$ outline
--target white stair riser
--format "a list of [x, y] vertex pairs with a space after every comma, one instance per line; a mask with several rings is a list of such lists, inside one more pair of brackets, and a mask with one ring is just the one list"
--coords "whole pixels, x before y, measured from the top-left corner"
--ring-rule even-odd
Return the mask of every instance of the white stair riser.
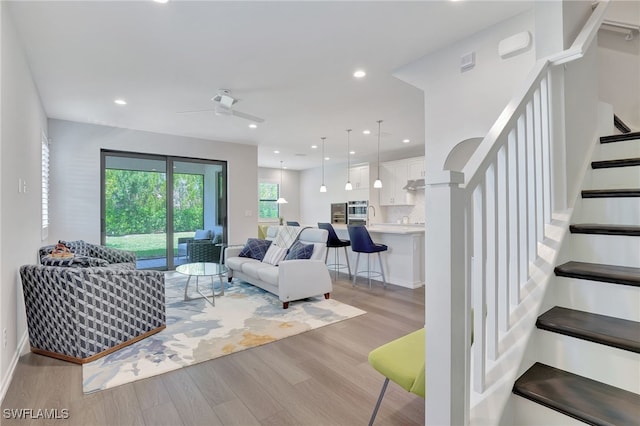
[[612, 189], [635, 188], [640, 188], [640, 166], [630, 166], [628, 167], [621, 167], [594, 169], [590, 171], [588, 175], [585, 178], [583, 189]]
[[634, 140], [610, 143], [598, 144], [594, 153], [593, 161], [613, 160], [616, 159], [640, 157], [640, 140]]
[[517, 395], [512, 395], [509, 404], [512, 404], [514, 415], [513, 423], [504, 423], [500, 426], [584, 426], [584, 423], [556, 411]]
[[608, 224], [631, 225], [640, 225], [640, 197], [630, 198], [600, 198], [582, 199], [575, 207], [581, 206], [572, 219], [572, 223], [595, 223]]
[[640, 354], [576, 338], [545, 330], [537, 330], [534, 336], [536, 343], [535, 347], [540, 348], [537, 358], [538, 362], [623, 389], [635, 393], [640, 393]]
[[564, 277], [555, 277], [550, 284], [555, 294], [555, 305], [602, 315], [610, 316], [628, 320], [640, 322], [640, 287], [616, 284]]
[[638, 267], [640, 262], [640, 236], [625, 236], [609, 235], [587, 234], [571, 234], [569, 238], [568, 244], [570, 260], [577, 261], [621, 266]]

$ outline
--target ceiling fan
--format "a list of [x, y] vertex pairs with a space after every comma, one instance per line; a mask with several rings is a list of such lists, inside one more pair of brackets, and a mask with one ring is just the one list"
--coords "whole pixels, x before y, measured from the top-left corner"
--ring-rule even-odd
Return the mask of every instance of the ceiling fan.
[[182, 111], [178, 112], [178, 114], [182, 114], [204, 112], [213, 112], [217, 115], [231, 115], [252, 121], [257, 123], [261, 123], [265, 121], [264, 119], [250, 114], [235, 110], [234, 106], [240, 100], [233, 97], [229, 89], [219, 89], [218, 94], [211, 98], [211, 100], [214, 104], [214, 109], [209, 109]]

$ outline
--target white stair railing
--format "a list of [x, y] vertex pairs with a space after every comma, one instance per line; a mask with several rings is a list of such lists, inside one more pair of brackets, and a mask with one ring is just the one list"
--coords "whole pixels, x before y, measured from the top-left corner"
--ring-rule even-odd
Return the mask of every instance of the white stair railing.
[[545, 225], [551, 222], [555, 189], [565, 194], [564, 177], [555, 175], [553, 161], [563, 157], [564, 143], [562, 138], [554, 139], [555, 127], [562, 125], [562, 120], [555, 120], [553, 108], [564, 95], [554, 84], [554, 67], [581, 58], [594, 40], [609, 0], [598, 4], [570, 49], [553, 56], [539, 60], [520, 90], [503, 111], [461, 173], [448, 171], [428, 175], [426, 193], [426, 325], [427, 329], [426, 350], [426, 423], [430, 425], [456, 425], [469, 424], [470, 392], [484, 393], [487, 387], [487, 361], [500, 363], [500, 336], [511, 329], [510, 312], [522, 302], [521, 291], [529, 279], [529, 265], [537, 259], [538, 243], [543, 241]]

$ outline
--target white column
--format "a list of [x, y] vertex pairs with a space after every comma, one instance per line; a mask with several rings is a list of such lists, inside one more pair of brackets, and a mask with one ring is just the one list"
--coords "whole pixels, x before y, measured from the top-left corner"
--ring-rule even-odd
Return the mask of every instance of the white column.
[[464, 191], [458, 186], [465, 181], [461, 172], [445, 171], [426, 176], [426, 232], [425, 236], [426, 244], [426, 280], [425, 302], [426, 308], [426, 400], [425, 425], [464, 425], [468, 423], [468, 379], [469, 366], [468, 345], [466, 339], [468, 332], [469, 303], [466, 299], [465, 278], [465, 253], [464, 238], [465, 218], [463, 197]]

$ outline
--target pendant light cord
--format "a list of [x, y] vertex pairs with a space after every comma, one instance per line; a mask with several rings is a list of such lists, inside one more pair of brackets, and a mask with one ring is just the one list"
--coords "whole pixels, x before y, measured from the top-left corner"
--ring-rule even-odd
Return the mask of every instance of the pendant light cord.
[[350, 132], [353, 130], [351, 129], [347, 129], [347, 153], [348, 167], [347, 169], [348, 173], [348, 177], [347, 181], [350, 182]]
[[380, 131], [382, 120], [379, 120], [377, 121], [378, 125], [378, 147], [377, 147], [378, 154], [377, 163], [378, 175], [377, 177], [379, 181], [380, 177], [379, 179], [380, 173], [379, 174], [380, 169]]

